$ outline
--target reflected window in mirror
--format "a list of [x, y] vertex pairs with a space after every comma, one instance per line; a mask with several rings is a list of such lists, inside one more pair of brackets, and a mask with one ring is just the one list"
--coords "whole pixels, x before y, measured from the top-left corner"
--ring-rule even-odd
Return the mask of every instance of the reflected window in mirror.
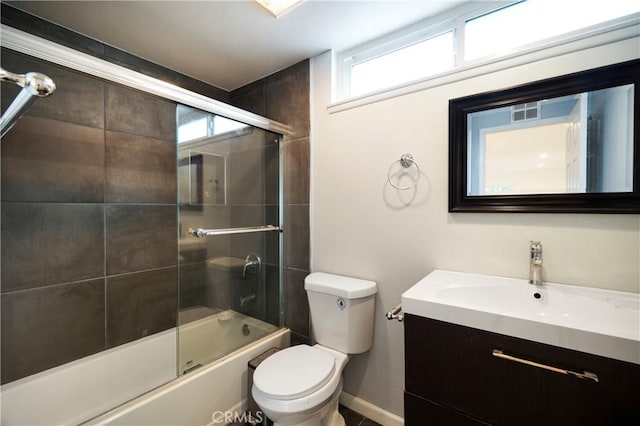
[[638, 173], [638, 103], [640, 66], [638, 60], [523, 85], [514, 88], [450, 100], [450, 211], [572, 212], [640, 212]]

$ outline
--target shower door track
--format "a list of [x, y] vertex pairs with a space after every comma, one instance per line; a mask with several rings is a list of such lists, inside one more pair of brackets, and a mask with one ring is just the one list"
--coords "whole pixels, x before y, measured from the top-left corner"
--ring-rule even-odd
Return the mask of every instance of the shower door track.
[[262, 232], [281, 231], [280, 227], [272, 225], [266, 225], [264, 226], [236, 228], [207, 229], [198, 228], [194, 229], [190, 228], [188, 232], [192, 235], [199, 238], [210, 236], [237, 234], [251, 233]]

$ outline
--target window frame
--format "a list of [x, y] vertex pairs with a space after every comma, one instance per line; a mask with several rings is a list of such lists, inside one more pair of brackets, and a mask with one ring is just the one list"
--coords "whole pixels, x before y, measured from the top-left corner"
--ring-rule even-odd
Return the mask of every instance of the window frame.
[[[630, 26], [628, 21], [639, 21], [640, 12], [624, 16], [540, 40], [505, 51], [497, 52], [471, 60], [465, 60], [465, 27], [467, 22], [483, 16], [520, 3], [524, 0], [486, 2], [480, 5], [474, 2], [467, 3], [388, 35], [333, 55], [335, 66], [334, 72], [335, 80], [333, 106], [369, 98], [384, 98], [393, 96], [393, 93], [408, 86], [416, 85], [485, 66], [561, 45], [567, 44], [601, 34]], [[353, 66], [366, 61], [392, 52], [439, 35], [453, 30], [454, 40], [454, 67], [446, 71], [425, 76], [419, 80], [409, 81], [355, 96], [350, 95], [351, 79], [351, 70]], [[340, 106], [338, 110], [346, 109]], [[400, 90], [403, 94], [406, 90]]]
[[[350, 97], [351, 78], [351, 71], [352, 67], [368, 61], [400, 50], [449, 32], [453, 32], [453, 37], [454, 49], [452, 53], [454, 57], [454, 70], [457, 65], [457, 58], [455, 57], [456, 47], [456, 19], [449, 19], [440, 22], [415, 28], [412, 26], [400, 32], [394, 33], [390, 36], [384, 37], [339, 54], [339, 60], [342, 70], [340, 74], [341, 98], [346, 98]], [[369, 93], [357, 96], [367, 96]]]

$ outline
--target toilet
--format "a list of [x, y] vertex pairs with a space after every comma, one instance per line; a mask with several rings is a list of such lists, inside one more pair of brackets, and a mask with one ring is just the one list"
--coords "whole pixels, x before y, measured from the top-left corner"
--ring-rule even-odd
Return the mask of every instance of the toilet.
[[266, 416], [273, 421], [275, 426], [283, 425], [314, 426], [345, 426], [344, 420], [338, 411], [339, 396], [342, 390], [342, 373], [350, 355], [368, 351], [372, 347], [376, 282], [318, 272], [314, 272], [305, 278], [305, 287], [309, 303], [312, 333], [316, 345], [298, 345], [279, 351], [262, 362], [254, 371], [252, 393], [255, 401]]

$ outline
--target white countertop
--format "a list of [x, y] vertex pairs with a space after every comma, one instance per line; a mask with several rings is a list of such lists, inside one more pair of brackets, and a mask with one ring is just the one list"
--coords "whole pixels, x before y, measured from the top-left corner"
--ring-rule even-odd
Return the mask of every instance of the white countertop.
[[[552, 345], [640, 364], [640, 298], [639, 294], [551, 283], [546, 283], [540, 287], [529, 284], [527, 280], [436, 270], [421, 280], [402, 295], [402, 309], [407, 313]], [[541, 297], [536, 300], [534, 293]]]

